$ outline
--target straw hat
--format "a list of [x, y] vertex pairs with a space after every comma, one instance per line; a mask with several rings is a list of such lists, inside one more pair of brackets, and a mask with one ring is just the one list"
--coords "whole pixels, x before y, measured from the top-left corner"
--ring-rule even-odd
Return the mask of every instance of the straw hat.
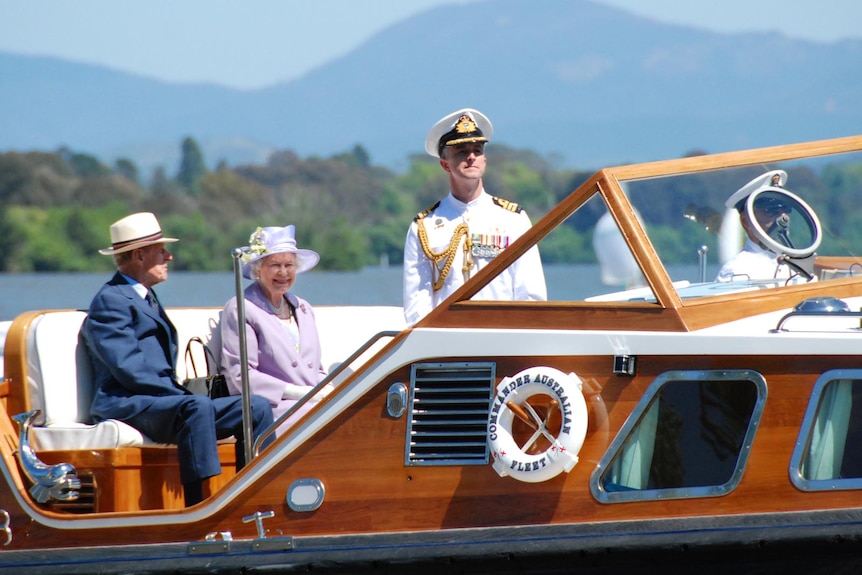
[[140, 212], [125, 217], [112, 224], [110, 228], [110, 235], [113, 247], [99, 250], [99, 254], [108, 255], [117, 254], [159, 243], [175, 242], [179, 239], [163, 237], [161, 228], [154, 214], [147, 212]]
[[253, 263], [267, 256], [280, 253], [292, 253], [296, 254], [297, 273], [308, 271], [315, 267], [320, 259], [319, 253], [311, 250], [298, 248], [295, 239], [295, 225], [289, 225], [285, 227], [271, 227], [257, 228], [250, 238], [247, 252], [243, 256], [242, 274], [246, 278], [251, 280], [251, 267]]
[[428, 154], [434, 157], [440, 157], [444, 147], [469, 142], [488, 142], [493, 134], [493, 128], [489, 119], [479, 111], [469, 108], [465, 108], [445, 116], [434, 125], [426, 138], [425, 149]]

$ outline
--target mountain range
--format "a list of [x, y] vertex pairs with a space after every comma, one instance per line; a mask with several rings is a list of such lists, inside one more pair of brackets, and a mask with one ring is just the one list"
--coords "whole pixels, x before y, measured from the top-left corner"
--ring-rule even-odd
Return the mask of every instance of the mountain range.
[[586, 0], [487, 0], [429, 10], [384, 30], [348, 54], [294, 80], [259, 90], [243, 91], [210, 84], [171, 84], [110, 69], [52, 58], [0, 53], [0, 150], [53, 150], [64, 146], [111, 162], [118, 157], [132, 158], [143, 170], [162, 164], [170, 174], [176, 170], [181, 139], [191, 135], [202, 145], [208, 163], [262, 163], [273, 150], [292, 150], [303, 156], [330, 156], [363, 145], [373, 163], [397, 170], [408, 165], [410, 155], [422, 153], [426, 132], [437, 119], [460, 107], [475, 107], [490, 117], [495, 127], [494, 142], [543, 154], [562, 167], [588, 169], [631, 162], [674, 158], [694, 151], [717, 152], [862, 133], [862, 40], [848, 40], [827, 44], [791, 39], [781, 34], [723, 34], [658, 22]]

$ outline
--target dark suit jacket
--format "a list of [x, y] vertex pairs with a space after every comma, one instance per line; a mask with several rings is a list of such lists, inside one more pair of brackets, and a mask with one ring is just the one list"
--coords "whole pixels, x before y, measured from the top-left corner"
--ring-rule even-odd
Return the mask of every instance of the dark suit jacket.
[[118, 272], [110, 281], [103, 285], [92, 301], [81, 334], [88, 348], [96, 388], [90, 413], [96, 421], [107, 419], [127, 420], [150, 406], [152, 396], [183, 395], [188, 393], [176, 381], [175, 371], [178, 346], [176, 329], [167, 317], [157, 312], [134, 289]]

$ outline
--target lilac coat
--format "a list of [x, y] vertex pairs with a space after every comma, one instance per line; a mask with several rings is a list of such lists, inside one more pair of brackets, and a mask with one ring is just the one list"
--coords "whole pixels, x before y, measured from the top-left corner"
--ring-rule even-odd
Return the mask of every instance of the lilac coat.
[[[299, 400], [282, 398], [286, 384], [305, 387], [309, 390], [327, 376], [321, 362], [321, 350], [313, 310], [308, 302], [292, 294], [287, 294], [288, 301], [294, 308], [300, 335], [300, 352], [296, 351], [281, 322], [271, 311], [266, 298], [258, 283], [254, 282], [244, 290], [249, 385], [252, 393], [265, 397], [273, 408], [273, 415], [276, 420]], [[237, 323], [237, 304], [235, 297], [227, 302], [221, 324], [221, 366], [232, 394], [241, 394], [241, 377], [239, 335]], [[309, 402], [290, 420], [294, 420], [315, 404]]]

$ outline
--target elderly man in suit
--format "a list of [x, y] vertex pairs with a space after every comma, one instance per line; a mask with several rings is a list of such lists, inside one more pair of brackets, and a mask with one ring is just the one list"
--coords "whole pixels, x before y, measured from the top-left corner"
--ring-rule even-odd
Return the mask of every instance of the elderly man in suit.
[[[114, 257], [118, 271], [98, 292], [93, 299], [81, 332], [92, 366], [96, 386], [91, 413], [95, 420], [116, 419], [128, 423], [156, 442], [178, 444], [180, 472], [187, 507], [203, 500], [202, 481], [222, 472], [216, 445], [218, 439], [236, 436], [237, 470], [245, 463], [241, 396], [214, 399], [189, 393], [179, 382], [175, 371], [178, 346], [176, 329], [160, 305], [152, 287], [168, 278], [168, 263], [174, 258], [165, 245], [179, 240], [164, 237], [158, 221], [151, 212], [133, 214], [114, 223], [110, 229], [112, 246], [99, 252]], [[251, 399], [254, 437], [258, 436], [274, 422], [266, 399], [254, 395]]]

